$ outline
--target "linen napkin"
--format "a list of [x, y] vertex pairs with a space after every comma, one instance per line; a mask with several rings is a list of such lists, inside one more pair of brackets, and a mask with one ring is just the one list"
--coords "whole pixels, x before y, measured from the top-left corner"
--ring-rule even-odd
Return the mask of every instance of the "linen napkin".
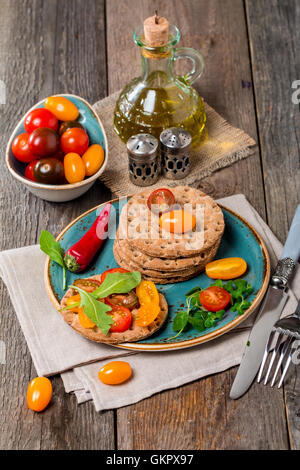
[[[38, 375], [50, 376], [61, 372], [66, 392], [74, 392], [79, 403], [92, 399], [98, 411], [132, 404], [157, 392], [176, 387], [204, 376], [221, 371], [240, 363], [254, 315], [249, 318], [237, 328], [218, 339], [191, 349], [171, 352], [132, 353], [106, 345], [94, 343], [82, 337], [65, 323], [48, 298], [43, 282], [45, 256], [36, 245], [0, 253], [0, 273], [8, 289], [13, 305], [27, 342]], [[264, 240], [270, 255], [272, 267], [274, 267], [283, 247], [274, 235], [242, 194], [218, 200], [223, 205], [239, 213], [257, 230]], [[97, 378], [98, 371], [108, 359], [127, 356], [134, 372], [131, 380], [119, 387], [110, 387], [103, 384]], [[296, 297], [300, 297], [300, 273], [298, 269], [293, 282], [289, 298], [282, 315], [290, 314], [295, 310], [297, 303]], [[28, 266], [32, 267], [28, 277]], [[1, 338], [5, 343], [5, 338]]]

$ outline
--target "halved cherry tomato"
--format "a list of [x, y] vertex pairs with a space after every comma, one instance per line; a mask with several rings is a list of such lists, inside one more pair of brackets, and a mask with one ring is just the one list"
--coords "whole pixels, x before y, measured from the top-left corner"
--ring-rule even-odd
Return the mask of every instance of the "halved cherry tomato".
[[132, 375], [132, 371], [130, 366], [128, 362], [122, 361], [112, 361], [106, 364], [102, 367], [98, 373], [99, 380], [105, 384], [110, 385], [117, 385], [122, 383], [129, 379]]
[[89, 138], [85, 130], [80, 128], [75, 128], [75, 127], [68, 130], [61, 135], [60, 141], [61, 147], [65, 154], [70, 153], [76, 153], [82, 156], [86, 152], [89, 146]]
[[28, 387], [27, 392], [27, 404], [29, 409], [39, 412], [44, 410], [48, 405], [51, 399], [52, 395], [52, 385], [49, 379], [45, 377], [37, 377], [31, 381]]
[[207, 276], [213, 279], [220, 279], [224, 280], [233, 279], [241, 276], [245, 273], [247, 269], [247, 265], [246, 261], [242, 258], [236, 257], [232, 257], [230, 258], [226, 258], [213, 261], [207, 264], [205, 269]]
[[110, 269], [109, 269], [105, 271], [101, 274], [101, 283], [103, 283], [108, 273], [116, 273], [114, 272], [124, 273], [129, 272], [129, 271], [122, 268], [112, 268]]
[[43, 108], [37, 108], [28, 113], [25, 118], [24, 123], [25, 130], [30, 134], [36, 129], [41, 127], [46, 128], [50, 128], [56, 132], [58, 128], [58, 120], [52, 112], [47, 109]]
[[142, 305], [145, 303], [153, 303], [151, 304], [159, 305], [159, 295], [156, 287], [153, 281], [141, 281], [141, 283], [136, 287], [136, 291], [140, 304]]
[[146, 327], [152, 323], [156, 319], [160, 312], [160, 306], [154, 303], [146, 302], [140, 306], [135, 319], [137, 325], [144, 327]]
[[65, 121], [72, 121], [76, 120], [79, 114], [79, 110], [71, 101], [64, 97], [60, 96], [49, 96], [45, 101], [45, 108], [52, 112], [56, 116], [58, 120]]
[[15, 157], [16, 158], [20, 161], [26, 163], [36, 160], [37, 156], [33, 154], [33, 153], [29, 146], [29, 134], [27, 133], [22, 133], [17, 136], [13, 141], [12, 146], [12, 151]]
[[148, 198], [147, 203], [148, 209], [157, 214], [161, 214], [170, 210], [170, 209], [175, 203], [175, 197], [173, 193], [168, 189], [164, 188], [160, 188], [153, 191]]
[[200, 292], [199, 297], [201, 303], [205, 309], [212, 312], [216, 312], [225, 308], [229, 304], [231, 297], [229, 293], [224, 289], [220, 287], [216, 286], [211, 286], [206, 289]]
[[196, 225], [196, 220], [195, 216], [190, 213], [183, 210], [174, 210], [169, 212], [162, 214], [159, 220], [159, 225], [160, 223], [161, 228], [172, 233], [184, 233], [190, 231], [194, 229]]
[[75, 313], [78, 313], [79, 308], [78, 306], [73, 308], [72, 309], [72, 305], [77, 305], [79, 301], [80, 302], [81, 302], [81, 298], [80, 294], [77, 294], [67, 298], [66, 303], [67, 303], [67, 307], [70, 307], [69, 310]]
[[137, 296], [133, 289], [132, 291], [126, 294], [115, 294], [111, 295], [105, 299], [105, 301], [108, 305], [113, 306], [122, 306], [132, 310], [138, 305], [139, 301]]
[[95, 279], [76, 279], [73, 283], [74, 286], [77, 286], [87, 292], [91, 292], [101, 285], [100, 281], [99, 281]]
[[86, 171], [86, 176], [91, 176], [97, 172], [99, 170], [103, 163], [104, 159], [104, 151], [101, 145], [95, 144], [89, 147], [87, 151], [83, 154], [82, 159], [84, 163]]
[[25, 174], [24, 174], [27, 179], [34, 181], [36, 181], [36, 178], [34, 176], [34, 168], [36, 164], [37, 164], [39, 160], [33, 160], [33, 161], [29, 163], [26, 167], [25, 172]]
[[29, 147], [33, 154], [40, 157], [45, 157], [49, 156], [57, 151], [59, 146], [59, 139], [57, 135], [54, 130], [47, 128], [41, 128], [35, 129], [30, 135], [28, 141]]
[[83, 328], [90, 329], [95, 327], [96, 326], [85, 313], [83, 307], [80, 307], [78, 310], [78, 318], [80, 323]]
[[132, 319], [131, 311], [127, 308], [120, 306], [114, 306], [112, 310], [113, 311], [108, 312], [109, 315], [112, 316], [114, 322], [109, 331], [112, 333], [115, 332], [123, 332], [127, 330], [128, 330], [131, 325]]
[[85, 167], [83, 162], [82, 159], [79, 154], [75, 153], [69, 153], [65, 155], [64, 160], [64, 172], [66, 180], [71, 184], [76, 183], [82, 181], [85, 177]]

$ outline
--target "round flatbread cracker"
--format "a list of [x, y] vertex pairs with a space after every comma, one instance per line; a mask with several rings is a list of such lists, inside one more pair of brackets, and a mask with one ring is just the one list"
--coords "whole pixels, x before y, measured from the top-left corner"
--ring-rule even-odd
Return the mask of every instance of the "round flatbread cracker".
[[177, 259], [179, 257], [190, 257], [196, 254], [202, 253], [219, 243], [224, 231], [224, 217], [221, 209], [215, 201], [209, 196], [197, 189], [184, 186], [179, 186], [170, 188], [174, 195], [177, 203], [188, 212], [192, 213], [196, 217], [197, 223], [195, 230], [180, 234], [175, 234], [162, 229], [159, 225], [159, 217], [147, 208], [147, 200], [152, 191], [150, 188], [133, 196], [123, 208], [120, 216], [119, 233], [120, 240], [125, 239], [131, 246], [144, 253], [153, 257]]
[[[146, 338], [152, 335], [162, 327], [168, 315], [168, 305], [164, 296], [160, 292], [159, 294], [160, 306], [161, 310], [158, 316], [153, 323], [146, 327], [141, 327], [136, 324], [135, 320], [138, 310], [134, 309], [132, 312], [132, 316], [133, 320], [130, 329], [124, 332], [118, 333], [109, 333], [106, 335], [97, 327], [90, 329], [83, 328], [80, 323], [78, 318], [78, 314], [67, 310], [61, 311], [60, 312], [66, 322], [79, 333], [88, 339], [95, 342], [110, 344], [117, 344], [129, 342], [136, 342]], [[62, 308], [66, 306], [67, 298], [73, 296], [76, 292], [74, 288], [69, 288], [61, 301], [61, 306]], [[91, 277], [91, 279], [101, 280], [101, 275], [96, 275]]]

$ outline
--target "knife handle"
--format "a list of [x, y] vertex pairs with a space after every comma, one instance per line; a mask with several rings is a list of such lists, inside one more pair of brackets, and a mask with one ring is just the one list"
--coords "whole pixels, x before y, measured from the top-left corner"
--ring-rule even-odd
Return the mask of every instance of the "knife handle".
[[300, 256], [300, 203], [297, 207], [294, 217], [291, 224], [285, 244], [283, 248], [283, 251], [280, 259], [291, 258], [296, 264]]

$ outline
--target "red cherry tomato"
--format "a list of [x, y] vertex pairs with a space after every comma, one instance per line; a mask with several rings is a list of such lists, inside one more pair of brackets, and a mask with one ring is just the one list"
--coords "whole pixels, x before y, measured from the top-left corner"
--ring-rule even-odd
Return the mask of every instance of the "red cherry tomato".
[[132, 319], [131, 311], [127, 308], [120, 306], [114, 306], [112, 310], [108, 314], [113, 317], [114, 322], [109, 331], [112, 333], [115, 332], [123, 332], [129, 329], [131, 325]]
[[33, 160], [33, 161], [29, 163], [26, 167], [25, 172], [25, 177], [28, 179], [36, 182], [37, 181], [35, 177], [34, 176], [34, 169], [35, 165], [40, 161], [38, 160]]
[[12, 147], [12, 151], [14, 155], [18, 160], [22, 162], [27, 163], [38, 158], [34, 155], [29, 146], [29, 134], [27, 133], [23, 133], [19, 135], [13, 140]]
[[229, 293], [224, 289], [220, 287], [215, 286], [211, 286], [206, 289], [200, 292], [199, 297], [201, 303], [205, 309], [212, 312], [216, 312], [225, 308], [229, 304], [231, 297]]
[[56, 132], [58, 129], [58, 120], [51, 111], [44, 108], [37, 108], [28, 113], [24, 121], [24, 126], [26, 131], [30, 134], [36, 129], [41, 127], [53, 129]]
[[29, 146], [33, 154], [42, 157], [50, 156], [58, 150], [59, 144], [59, 138], [57, 134], [51, 129], [47, 128], [38, 128], [33, 131], [30, 135], [28, 140]]
[[173, 193], [168, 189], [164, 188], [160, 188], [158, 189], [153, 191], [150, 195], [147, 201], [148, 209], [157, 214], [161, 214], [166, 212], [170, 210], [170, 209], [175, 203], [175, 197]]
[[116, 273], [114, 272], [124, 273], [129, 272], [129, 271], [122, 268], [112, 268], [107, 270], [101, 274], [101, 283], [103, 283], [108, 273]]
[[51, 154], [51, 158], [54, 158], [62, 162], [63, 162], [65, 154], [64, 153], [60, 147], [59, 147], [56, 152], [52, 155]]
[[89, 147], [89, 138], [85, 130], [75, 127], [68, 130], [62, 134], [60, 141], [61, 147], [65, 154], [72, 153], [76, 153], [80, 155], [83, 155]]

